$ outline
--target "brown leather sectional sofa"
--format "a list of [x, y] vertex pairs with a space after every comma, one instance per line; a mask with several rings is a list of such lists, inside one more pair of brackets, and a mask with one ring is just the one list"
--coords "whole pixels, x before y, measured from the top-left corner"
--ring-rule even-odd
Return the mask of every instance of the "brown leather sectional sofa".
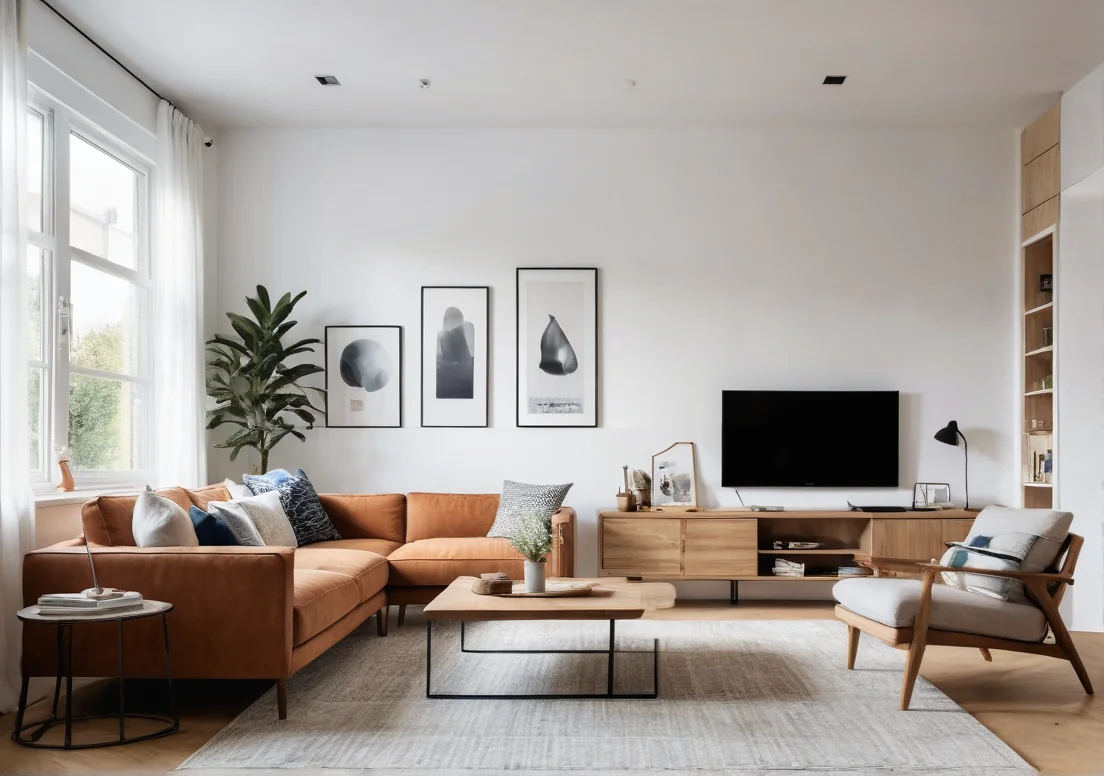
[[[343, 539], [296, 548], [266, 547], [208, 547], [140, 548], [135, 545], [130, 523], [136, 496], [103, 496], [83, 505], [83, 531], [92, 548], [101, 585], [140, 591], [145, 598], [173, 603], [169, 621], [173, 678], [265, 678], [277, 680], [280, 719], [286, 716], [286, 679], [375, 614], [380, 635], [387, 635], [388, 605], [426, 604], [458, 576], [504, 571], [517, 580], [522, 576], [523, 560], [505, 539], [486, 538], [498, 506], [498, 496], [413, 493], [376, 495], [321, 494], [320, 499]], [[34, 604], [41, 594], [80, 591], [93, 584], [83, 542], [79, 538], [27, 554], [23, 569], [25, 604]], [[116, 624], [89, 624], [72, 629], [74, 674], [78, 676], [116, 676], [117, 669]], [[125, 628], [126, 676], [135, 678], [164, 676], [160, 622], [153, 619], [130, 622]], [[23, 676], [54, 676], [57, 668], [55, 627], [26, 625], [23, 631]], [[553, 517], [555, 547], [549, 559], [549, 576], [574, 576], [575, 511], [566, 507]], [[190, 491], [178, 487], [157, 492], [187, 509], [193, 505], [204, 508], [210, 500], [229, 500], [229, 493], [220, 485]]]

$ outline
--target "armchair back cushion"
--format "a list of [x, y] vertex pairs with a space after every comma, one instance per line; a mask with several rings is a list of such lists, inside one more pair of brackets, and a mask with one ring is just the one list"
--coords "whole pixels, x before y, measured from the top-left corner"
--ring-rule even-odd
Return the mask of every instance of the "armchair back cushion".
[[434, 538], [486, 537], [495, 519], [499, 503], [499, 494], [470, 494], [410, 493], [407, 497], [407, 523], [405, 541], [409, 542]]
[[1029, 604], [1021, 581], [966, 573], [966, 569], [973, 567], [1033, 573], [1046, 571], [1054, 566], [1072, 523], [1072, 513], [1041, 509], [1019, 509], [991, 506], [985, 508], [975, 520], [965, 541], [954, 543], [941, 559], [942, 565], [964, 568], [964, 572], [943, 572], [944, 584], [1000, 599]]
[[354, 539], [376, 539], [401, 543], [405, 541], [406, 527], [406, 497], [402, 494], [319, 494], [320, 502], [343, 540]]

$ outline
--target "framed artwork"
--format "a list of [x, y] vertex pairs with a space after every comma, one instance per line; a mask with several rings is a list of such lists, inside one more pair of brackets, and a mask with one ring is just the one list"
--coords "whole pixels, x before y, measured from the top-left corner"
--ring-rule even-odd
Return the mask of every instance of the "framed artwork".
[[946, 508], [951, 506], [951, 492], [949, 483], [936, 483], [916, 482], [914, 486], [913, 508], [930, 508], [939, 507]]
[[421, 426], [426, 427], [488, 427], [489, 339], [489, 287], [447, 287], [425, 286], [421, 288]]
[[402, 326], [326, 326], [325, 331], [325, 345], [327, 426], [337, 428], [381, 428], [402, 426]]
[[517, 423], [519, 427], [598, 427], [597, 268], [518, 268], [517, 273], [517, 350], [516, 379]]
[[678, 442], [652, 457], [652, 507], [691, 508], [697, 506], [696, 485], [695, 450], [693, 442]]

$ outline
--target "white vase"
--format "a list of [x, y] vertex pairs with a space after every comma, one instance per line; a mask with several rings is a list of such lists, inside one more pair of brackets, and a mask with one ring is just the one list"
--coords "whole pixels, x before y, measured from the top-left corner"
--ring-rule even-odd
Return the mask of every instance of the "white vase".
[[535, 562], [526, 560], [524, 564], [524, 570], [525, 592], [530, 593], [542, 593], [546, 591], [545, 582], [545, 573], [546, 563], [542, 561]]

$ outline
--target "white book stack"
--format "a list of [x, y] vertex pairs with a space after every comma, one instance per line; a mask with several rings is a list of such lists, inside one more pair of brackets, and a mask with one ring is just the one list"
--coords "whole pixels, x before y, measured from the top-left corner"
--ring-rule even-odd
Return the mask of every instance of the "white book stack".
[[781, 558], [776, 558], [774, 562], [773, 575], [778, 576], [803, 577], [805, 574], [805, 564], [791, 561]]
[[90, 598], [81, 593], [64, 593], [43, 595], [38, 599], [39, 613], [44, 615], [91, 616], [102, 614], [106, 612], [116, 612], [136, 610], [143, 607], [143, 599], [140, 593], [132, 591], [120, 591], [117, 595], [100, 599]]

